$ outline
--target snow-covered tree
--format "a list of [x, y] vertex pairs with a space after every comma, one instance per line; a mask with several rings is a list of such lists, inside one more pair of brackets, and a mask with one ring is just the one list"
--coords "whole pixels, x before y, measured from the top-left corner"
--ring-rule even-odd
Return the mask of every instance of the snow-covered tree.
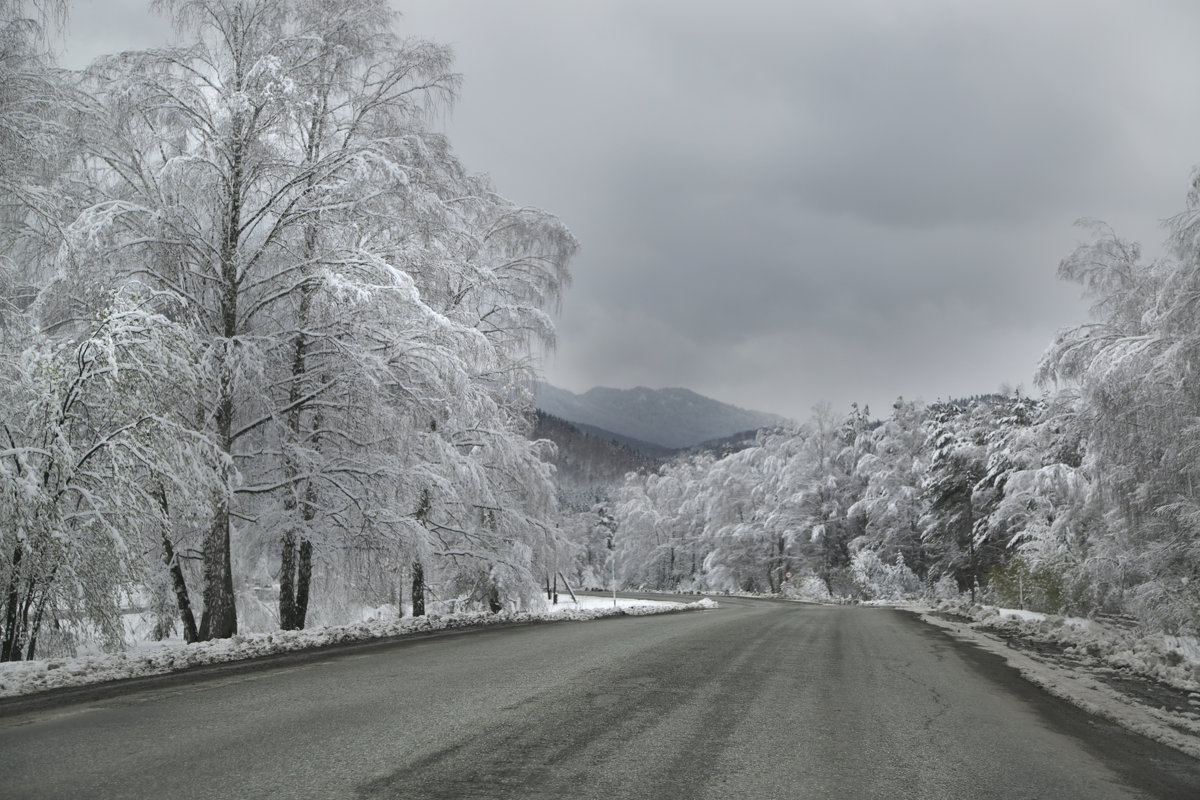
[[62, 71], [54, 67], [50, 43], [66, 17], [66, 0], [0, 0], [0, 326], [23, 325], [14, 318], [24, 314], [33, 300], [57, 243], [55, 236], [62, 198], [52, 185], [70, 154], [71, 135], [66, 113], [76, 99]]
[[864, 519], [864, 537], [854, 545], [857, 550], [869, 549], [889, 564], [900, 558], [920, 577], [927, 575], [929, 561], [922, 538], [921, 519], [925, 511], [923, 483], [928, 466], [925, 423], [927, 411], [923, 404], [898, 398], [893, 407], [893, 414], [870, 432], [871, 442], [869, 452], [856, 465], [856, 473], [864, 483], [862, 497], [849, 510], [850, 516]]
[[1200, 400], [1200, 385], [1194, 367], [1200, 354], [1196, 302], [1200, 294], [1200, 273], [1197, 268], [1200, 184], [1194, 182], [1186, 211], [1171, 222], [1172, 257], [1144, 264], [1139, 249], [1100, 224], [1091, 224], [1094, 240], [1081, 246], [1060, 265], [1060, 276], [1081, 283], [1094, 301], [1092, 322], [1063, 331], [1043, 363], [1042, 379], [1057, 382], [1078, 397], [1077, 423], [1087, 449], [1083, 463], [1105, 515], [1106, 531], [1089, 558], [1107, 569], [1091, 573], [1099, 579], [1103, 574], [1114, 595], [1150, 622], [1173, 629], [1194, 630], [1200, 614], [1200, 536], [1197, 491], [1197, 427], [1194, 410]]
[[[19, 358], [3, 361], [3, 440], [0, 444], [0, 536], [0, 610], [0, 661], [33, 657], [41, 630], [49, 623], [67, 643], [93, 625], [107, 641], [119, 641], [122, 634], [119, 610], [137, 585], [144, 585], [152, 574], [174, 568], [173, 524], [205, 510], [215, 466], [222, 457], [207, 437], [192, 430], [189, 420], [179, 417], [180, 398], [194, 394], [205, 381], [199, 350], [188, 329], [164, 315], [179, 308], [173, 298], [122, 296], [75, 341], [60, 341], [32, 332]], [[181, 613], [187, 587], [178, 585]]]
[[976, 487], [987, 476], [987, 455], [986, 440], [992, 423], [990, 403], [973, 400], [966, 404], [942, 403], [931, 408], [927, 438], [931, 452], [924, 487], [926, 510], [921, 522], [923, 530], [922, 536], [940, 571], [953, 576], [961, 590], [970, 592], [973, 601], [983, 583], [988, 560], [984, 555], [977, 523], [983, 515], [977, 507]]
[[666, 464], [657, 474], [637, 478], [633, 475], [618, 494], [613, 515], [620, 529], [618, 556], [621, 566], [621, 575], [625, 584], [653, 588], [676, 589], [690, 584], [699, 571], [703, 557], [698, 547], [698, 540], [705, 526], [706, 481], [711, 477], [713, 457], [703, 454]]
[[993, 459], [989, 483], [1002, 493], [985, 523], [992, 536], [1003, 542], [1010, 558], [990, 576], [989, 590], [998, 601], [1044, 612], [1087, 614], [1105, 606], [1111, 583], [1106, 562], [1095, 560], [1097, 537], [1103, 537], [1103, 518], [1089, 470], [1082, 465], [1082, 449], [1077, 420], [1077, 401], [1064, 392], [1047, 404], [1039, 404], [1030, 422], [1001, 429], [993, 439], [993, 446], [1003, 439], [1002, 458]]
[[[135, 279], [184, 297], [215, 382], [211, 393], [193, 398], [192, 415], [227, 455], [205, 540], [202, 638], [228, 636], [237, 628], [232, 556], [235, 546], [259, 581], [279, 575], [279, 620], [284, 627], [303, 627], [318, 557], [332, 576], [353, 567], [368, 584], [412, 557], [482, 558], [505, 583], [527, 580], [530, 540], [544, 530], [549, 487], [536, 447], [523, 438], [533, 355], [553, 337], [548, 310], [565, 284], [575, 241], [553, 216], [511, 204], [458, 164], [444, 139], [424, 128], [425, 114], [448, 103], [458, 83], [447, 47], [395, 36], [393, 12], [379, 0], [166, 0], [158, 4], [196, 44], [104, 58], [89, 72], [97, 101], [87, 123], [90, 149], [74, 188], [89, 204], [73, 225], [66, 258], [44, 307], [63, 321], [87, 315], [108, 288]], [[280, 553], [276, 570], [266, 565], [271, 551]]]

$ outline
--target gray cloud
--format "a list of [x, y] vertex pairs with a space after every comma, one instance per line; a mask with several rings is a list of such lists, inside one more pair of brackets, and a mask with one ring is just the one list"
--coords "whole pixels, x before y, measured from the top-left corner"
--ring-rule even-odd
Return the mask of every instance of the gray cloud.
[[[1184, 0], [966, 3], [951, 0], [709, 3], [692, 0], [416, 0], [398, 3], [405, 32], [454, 44], [466, 85], [445, 127], [468, 168], [490, 172], [502, 193], [558, 213], [583, 242], [560, 322], [560, 349], [548, 361], [549, 380], [581, 392], [593, 385], [681, 385], [746, 406], [803, 417], [822, 398], [840, 407], [855, 399], [883, 412], [896, 395], [935, 397], [995, 390], [1002, 382], [1027, 384], [1055, 329], [1084, 319], [1077, 288], [1057, 282], [1054, 268], [1082, 236], [1070, 223], [1094, 215], [1153, 249], [1163, 236], [1156, 223], [1181, 208], [1190, 168], [1200, 157], [1200, 50], [1200, 8]], [[108, 13], [142, 37], [144, 12]], [[121, 38], [97, 28], [106, 44]]]

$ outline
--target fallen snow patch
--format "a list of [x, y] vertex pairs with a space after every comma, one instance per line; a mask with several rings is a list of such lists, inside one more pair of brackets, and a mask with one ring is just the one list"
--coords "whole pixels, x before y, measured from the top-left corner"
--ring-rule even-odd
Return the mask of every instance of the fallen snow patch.
[[456, 628], [552, 621], [582, 621], [621, 615], [643, 615], [718, 608], [718, 604], [708, 598], [692, 603], [619, 599], [615, 607], [611, 598], [580, 596], [579, 603], [562, 602], [543, 612], [475, 612], [400, 618], [381, 616], [348, 625], [324, 627], [309, 630], [240, 634], [228, 639], [186, 645], [177, 640], [142, 644], [139, 648], [123, 652], [85, 655], [80, 657], [0, 663], [0, 698], [30, 694], [50, 690], [167, 673], [205, 665], [242, 660], [351, 642], [361, 642]]

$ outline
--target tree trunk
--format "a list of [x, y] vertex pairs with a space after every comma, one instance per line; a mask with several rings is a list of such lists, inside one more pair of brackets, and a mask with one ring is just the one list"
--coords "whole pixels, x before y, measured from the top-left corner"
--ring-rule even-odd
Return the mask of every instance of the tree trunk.
[[280, 585], [280, 627], [284, 630], [300, 630], [305, 628], [310, 589], [312, 566], [311, 560], [312, 544], [307, 538], [301, 537], [297, 553], [295, 532], [290, 531], [284, 535]]
[[[26, 639], [26, 643], [36, 638], [33, 634], [30, 625], [29, 614], [33, 601], [34, 590], [35, 586], [33, 576], [31, 575], [26, 589], [26, 593], [21, 605], [21, 618], [19, 623], [22, 634]], [[14, 656], [13, 660], [21, 660], [21, 655], [20, 648], [22, 644], [18, 643], [14, 650]]]
[[222, 499], [205, 541], [204, 564], [204, 608], [198, 634], [201, 641], [229, 638], [237, 633], [237, 621], [232, 579], [230, 545], [230, 518], [228, 500]]
[[53, 570], [37, 605], [33, 620], [28, 629], [28, 642], [25, 660], [33, 660], [36, 650], [37, 640], [43, 620], [45, 610], [50, 596], [49, 585], [54, 579], [57, 572], [57, 565]]
[[308, 539], [302, 539], [300, 544], [299, 553], [298, 578], [296, 590], [295, 619], [297, 629], [305, 628], [309, 597], [312, 567], [311, 563], [312, 545]]
[[169, 518], [169, 511], [165, 489], [160, 485], [155, 492], [164, 516], [164, 526], [162, 534], [163, 560], [170, 574], [182, 625], [185, 643], [191, 644], [199, 640], [199, 636], [184, 575], [165, 526]]
[[[239, 332], [238, 305], [241, 278], [237, 261], [242, 233], [241, 214], [244, 188], [245, 120], [239, 112], [232, 119], [229, 158], [230, 170], [222, 225], [219, 261], [218, 291], [221, 329], [215, 347], [226, 349], [221, 353], [219, 394], [215, 410], [216, 437], [223, 454], [233, 459], [234, 378], [232, 349], [236, 347]], [[229, 638], [238, 632], [231, 566], [231, 523], [232, 481], [231, 466], [223, 469], [223, 495], [218, 499], [204, 543], [204, 609], [198, 634], [201, 640]], [[235, 83], [241, 87], [241, 74]]]
[[425, 615], [425, 584], [423, 567], [420, 561], [414, 561], [412, 567], [413, 574], [412, 581], [412, 593], [411, 597], [412, 607], [412, 615], [415, 617]]
[[295, 584], [296, 556], [295, 533], [293, 529], [289, 528], [284, 532], [282, 539], [279, 602], [279, 623], [281, 630], [292, 630], [297, 628], [295, 619], [296, 615], [296, 599]]
[[[231, 516], [232, 478], [228, 465], [223, 469], [222, 482], [226, 490], [216, 501], [210, 525], [205, 537], [203, 550], [204, 608], [198, 633], [200, 641], [232, 637], [238, 631], [234, 597], [231, 564]], [[232, 454], [232, 428], [233, 406], [230, 366], [222, 365], [221, 396], [217, 404], [216, 423], [218, 440], [225, 454]]]
[[[310, 480], [306, 480], [301, 518], [303, 522], [303, 527], [300, 535], [295, 602], [295, 616], [294, 620], [297, 630], [305, 627], [310, 594], [312, 567], [312, 543], [307, 534], [312, 528], [312, 523], [316, 515], [318, 499], [314, 483]], [[314, 417], [312, 442], [313, 448], [320, 448], [320, 440], [318, 433], [324, 425], [322, 414], [318, 411]], [[322, 377], [322, 383], [328, 383], [329, 379], [327, 375]]]
[[[234, 598], [231, 564], [231, 522], [232, 480], [231, 467], [225, 466], [222, 470], [223, 494], [217, 498], [211, 522], [204, 541], [204, 607], [198, 637], [203, 641], [230, 637], [237, 633], [236, 608]], [[225, 352], [221, 367], [220, 392], [215, 415], [216, 436], [222, 451], [231, 458], [233, 453], [233, 435], [232, 431], [234, 408], [232, 367], [228, 362], [232, 356]], [[225, 347], [232, 347], [236, 328], [236, 283], [232, 263], [225, 266], [222, 305]]]
[[[203, 566], [204, 590], [204, 608], [198, 634], [201, 641], [231, 637], [238, 632], [231, 566], [231, 491], [226, 491], [216, 502], [211, 522], [204, 541]], [[218, 440], [225, 454], [232, 454], [232, 430], [233, 404], [230, 365], [222, 366], [221, 397], [217, 405], [216, 422]], [[228, 467], [224, 467], [223, 486], [232, 489], [232, 478]]]
[[[281, 630], [304, 629], [309, 587], [303, 566], [297, 575], [297, 536], [295, 528], [290, 528], [283, 534], [279, 604]], [[301, 284], [297, 323], [299, 331], [294, 338], [293, 345], [290, 386], [287, 401], [290, 410], [287, 416], [287, 429], [298, 446], [301, 440], [303, 405], [301, 401], [305, 390], [304, 379], [307, 373], [308, 340], [303, 331], [307, 325], [311, 303], [312, 287], [306, 282]], [[301, 486], [293, 485], [288, 488], [284, 497], [284, 506], [290, 516], [297, 514], [297, 494]], [[315, 233], [309, 225], [305, 230], [304, 257], [307, 261], [315, 250]], [[298, 479], [302, 468], [291, 458], [287, 458], [284, 466], [286, 475], [291, 482]], [[310, 502], [298, 513], [305, 522], [310, 522], [314, 514]], [[311, 500], [311, 483], [306, 481], [305, 496]], [[308, 542], [301, 531], [300, 544], [301, 551]], [[304, 599], [302, 612], [300, 600], [302, 594]]]
[[20, 567], [23, 555], [23, 549], [19, 545], [14, 551], [10, 579], [5, 601], [4, 630], [3, 640], [0, 644], [0, 663], [20, 659], [20, 644], [19, 639], [20, 633], [18, 628], [19, 606]]
[[574, 602], [578, 605], [578, 599], [569, 583], [563, 574], [560, 572], [557, 574], [562, 578], [564, 585], [568, 591], [571, 595]]
[[165, 558], [169, 567], [183, 630], [184, 642], [190, 644], [199, 641], [199, 636], [190, 598], [181, 566], [171, 547], [171, 544], [164, 534]]

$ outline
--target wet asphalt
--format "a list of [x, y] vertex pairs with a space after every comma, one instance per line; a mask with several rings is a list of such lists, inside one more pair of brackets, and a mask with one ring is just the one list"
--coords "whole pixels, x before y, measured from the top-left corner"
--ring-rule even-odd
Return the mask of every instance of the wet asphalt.
[[32, 703], [0, 703], [0, 798], [625, 798], [650, 799], [977, 798], [1200, 798], [1200, 762], [1079, 711], [1025, 682], [998, 657], [960, 643], [903, 611], [727, 598], [718, 610], [573, 623], [536, 624], [453, 632], [75, 692]]

